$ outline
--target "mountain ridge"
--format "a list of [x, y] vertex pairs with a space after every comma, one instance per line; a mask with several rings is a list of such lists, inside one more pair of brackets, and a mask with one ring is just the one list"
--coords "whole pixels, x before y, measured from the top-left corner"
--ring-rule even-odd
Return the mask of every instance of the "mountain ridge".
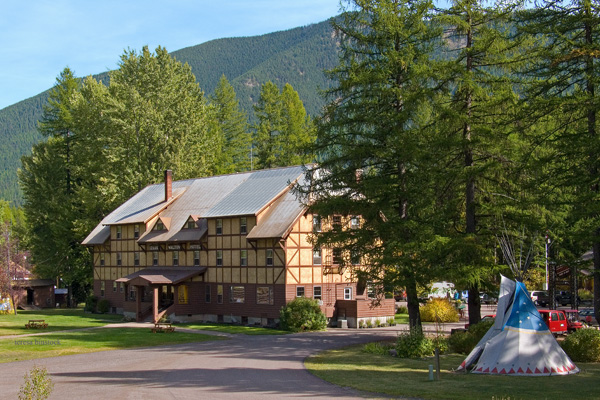
[[[328, 88], [331, 83], [324, 74], [324, 70], [333, 68], [337, 62], [338, 44], [329, 20], [318, 23], [281, 31], [255, 36], [214, 39], [204, 43], [169, 52], [172, 56], [180, 62], [189, 64], [201, 88], [208, 97], [213, 91], [223, 73], [235, 89], [242, 109], [247, 112], [252, 124], [253, 106], [259, 97], [261, 85], [270, 80], [282, 88], [285, 83], [290, 83], [298, 93], [308, 113], [313, 116], [318, 115], [325, 102], [318, 94], [319, 90]], [[21, 204], [22, 196], [18, 184], [16, 172], [20, 165], [20, 159], [23, 155], [30, 154], [31, 147], [44, 138], [37, 132], [37, 124], [42, 115], [42, 107], [46, 103], [50, 89], [0, 110], [0, 140], [7, 144], [0, 149], [0, 197], [15, 205]], [[91, 75], [96, 79], [108, 82], [109, 71]]]

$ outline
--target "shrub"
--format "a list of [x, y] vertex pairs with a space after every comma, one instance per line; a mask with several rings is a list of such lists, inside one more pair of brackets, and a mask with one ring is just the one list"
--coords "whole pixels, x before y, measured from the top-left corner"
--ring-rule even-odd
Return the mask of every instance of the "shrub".
[[600, 331], [592, 328], [588, 328], [584, 329], [581, 329], [566, 337], [562, 343], [562, 347], [572, 360], [576, 362], [600, 362]]
[[104, 314], [108, 312], [110, 308], [110, 304], [108, 300], [104, 299], [98, 301], [97, 308], [98, 312]]
[[47, 399], [50, 395], [53, 389], [53, 384], [52, 380], [48, 375], [46, 368], [34, 365], [32, 369], [24, 375], [24, 382], [19, 391], [19, 400], [38, 400]]
[[84, 310], [88, 312], [96, 312], [98, 302], [98, 298], [93, 295], [91, 295], [87, 297], [85, 306]]
[[449, 300], [444, 298], [433, 298], [422, 307], [420, 307], [421, 320], [425, 322], [433, 322], [440, 323], [455, 322], [459, 322], [459, 313]]
[[446, 351], [448, 347], [445, 338], [441, 337], [437, 337], [433, 339], [426, 337], [422, 332], [417, 329], [411, 329], [409, 332], [403, 333], [398, 336], [396, 344], [397, 356], [404, 358], [420, 358], [433, 356], [437, 345], [441, 352]]
[[283, 329], [289, 330], [294, 332], [305, 331], [324, 330], [327, 324], [327, 320], [320, 308], [318, 301], [304, 297], [298, 297], [291, 301], [280, 310], [280, 322]]
[[391, 317], [388, 317], [387, 320], [387, 324], [390, 326], [394, 326], [396, 325], [395, 318]]
[[373, 342], [365, 344], [365, 345], [362, 350], [362, 352], [372, 354], [383, 355], [387, 355], [389, 354], [389, 350], [394, 348], [394, 344], [392, 343]]
[[396, 314], [408, 314], [408, 310], [407, 306], [398, 306], [396, 312]]
[[449, 349], [455, 353], [469, 354], [490, 328], [493, 324], [493, 321], [488, 321], [486, 322], [482, 322], [470, 326], [468, 331], [462, 332], [457, 332], [451, 335], [448, 340]]
[[593, 298], [593, 294], [590, 290], [584, 289], [579, 289], [577, 293], [581, 300], [592, 300]]
[[372, 322], [369, 318], [369, 320], [367, 320], [366, 324], [367, 328], [372, 328], [373, 326]]

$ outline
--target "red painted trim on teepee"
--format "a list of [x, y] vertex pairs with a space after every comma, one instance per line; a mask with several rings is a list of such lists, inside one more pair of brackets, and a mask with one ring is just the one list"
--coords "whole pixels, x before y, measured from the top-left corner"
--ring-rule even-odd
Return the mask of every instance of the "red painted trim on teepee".
[[489, 368], [487, 368], [483, 371], [481, 372], [485, 373], [489, 373]]
[[525, 373], [521, 367], [519, 367], [519, 370], [518, 368], [517, 373]]
[[557, 372], [555, 367], [551, 367], [551, 371], [552, 373], [556, 373]]
[[559, 373], [566, 372], [566, 369], [564, 372], [563, 369], [561, 367], [557, 367], [557, 372]]
[[545, 374], [552, 372], [546, 367], [544, 367], [544, 373], [547, 373]]
[[529, 374], [533, 374], [533, 372], [528, 366], [526, 373]]
[[514, 374], [515, 372], [515, 371], [512, 367], [508, 373], [510, 374]]
[[543, 372], [536, 367], [535, 369], [535, 373], [537, 374], [541, 374]]
[[498, 371], [496, 367], [494, 367], [491, 372], [491, 373], [496, 374], [498, 373]]

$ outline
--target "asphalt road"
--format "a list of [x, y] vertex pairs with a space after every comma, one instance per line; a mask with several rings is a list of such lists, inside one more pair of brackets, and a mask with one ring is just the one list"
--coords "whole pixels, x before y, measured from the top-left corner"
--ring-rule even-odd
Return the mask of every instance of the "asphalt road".
[[395, 337], [399, 331], [388, 329], [352, 330], [354, 329], [278, 336], [256, 336], [234, 335], [228, 340], [162, 346], [149, 348], [109, 351], [0, 364], [0, 399], [16, 399], [25, 374], [34, 364], [46, 367], [55, 385], [50, 399], [257, 399], [276, 398], [280, 399], [335, 398], [355, 399], [375, 396], [332, 385], [313, 376], [302, 365], [306, 357], [319, 351], [359, 343]]

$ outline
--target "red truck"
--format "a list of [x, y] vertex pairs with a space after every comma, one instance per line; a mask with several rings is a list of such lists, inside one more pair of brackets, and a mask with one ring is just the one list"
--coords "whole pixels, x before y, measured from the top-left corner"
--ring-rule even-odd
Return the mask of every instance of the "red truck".
[[538, 311], [544, 320], [549, 329], [555, 336], [559, 334], [565, 334], [569, 332], [568, 322], [565, 313], [561, 310], [538, 310]]

